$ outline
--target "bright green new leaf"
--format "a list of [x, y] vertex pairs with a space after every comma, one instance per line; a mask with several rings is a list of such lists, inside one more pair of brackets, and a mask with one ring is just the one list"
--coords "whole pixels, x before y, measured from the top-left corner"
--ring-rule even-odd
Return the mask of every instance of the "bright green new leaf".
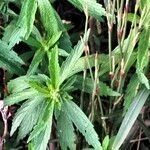
[[103, 150], [107, 150], [109, 145], [109, 139], [110, 141], [108, 134], [106, 137], [105, 135], [104, 141], [103, 139], [102, 146]]
[[47, 44], [49, 48], [53, 47], [57, 42], [60, 38], [62, 34], [62, 31], [61, 31], [57, 33], [56, 33], [48, 40]]
[[41, 93], [46, 96], [50, 95], [49, 94], [49, 91], [47, 87], [38, 81], [35, 81], [31, 79], [31, 80], [28, 81], [30, 86], [37, 91]]
[[60, 70], [58, 56], [59, 51], [58, 53], [58, 48], [56, 45], [49, 53], [49, 51], [47, 52], [49, 61], [49, 71], [50, 75], [53, 88], [56, 89], [59, 87]]

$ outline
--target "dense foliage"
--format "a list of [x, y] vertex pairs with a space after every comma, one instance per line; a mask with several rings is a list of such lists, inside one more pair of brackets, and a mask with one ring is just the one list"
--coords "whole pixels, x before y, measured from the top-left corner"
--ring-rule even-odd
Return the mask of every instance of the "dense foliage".
[[[127, 0], [111, 0], [100, 2], [93, 0], [70, 0], [66, 1], [52, 0], [2, 0], [0, 3], [0, 18], [0, 46], [1, 90], [0, 111], [1, 115], [0, 126], [0, 149], [24, 149], [35, 150], [58, 149], [67, 150], [84, 149], [107, 150], [114, 150], [130, 148], [143, 149], [149, 149], [150, 132], [148, 127], [149, 119], [149, 103], [150, 86], [149, 82], [150, 60], [150, 0], [138, 0], [135, 2]], [[66, 17], [67, 11], [61, 9], [69, 7], [69, 13], [71, 17], [74, 10], [82, 19], [81, 29], [73, 23], [70, 16], [67, 21]], [[136, 138], [137, 142], [130, 142]]]

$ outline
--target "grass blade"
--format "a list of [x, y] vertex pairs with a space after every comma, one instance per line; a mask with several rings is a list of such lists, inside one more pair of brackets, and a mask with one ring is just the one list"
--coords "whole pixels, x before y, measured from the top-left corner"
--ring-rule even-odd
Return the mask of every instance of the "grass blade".
[[129, 132], [138, 116], [142, 108], [150, 93], [150, 91], [146, 89], [144, 89], [140, 91], [139, 92], [136, 97], [135, 97], [126, 114], [124, 119], [123, 120], [120, 128], [116, 137], [112, 146], [112, 149], [114, 150], [118, 150], [123, 143]]

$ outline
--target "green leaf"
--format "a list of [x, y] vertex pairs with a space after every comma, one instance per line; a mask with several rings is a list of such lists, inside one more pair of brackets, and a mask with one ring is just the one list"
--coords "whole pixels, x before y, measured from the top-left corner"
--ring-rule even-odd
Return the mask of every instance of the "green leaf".
[[133, 99], [137, 94], [140, 83], [138, 78], [136, 74], [134, 74], [131, 78], [126, 90], [126, 92], [124, 98], [124, 105], [123, 103], [124, 107], [124, 113], [126, 113], [126, 111], [127, 111], [129, 107], [132, 102]]
[[121, 126], [119, 130], [112, 146], [112, 149], [115, 150], [119, 150], [120, 147], [123, 143], [129, 132], [138, 116], [142, 108], [150, 93], [150, 91], [146, 89], [144, 89], [140, 91], [134, 99], [127, 112], [122, 122]]
[[[88, 69], [91, 68], [95, 66], [95, 54], [91, 55], [90, 55], [79, 58], [78, 61], [77, 61], [72, 69], [72, 70], [68, 76], [70, 76], [77, 73], [86, 70], [84, 69]], [[98, 57], [98, 65], [100, 65], [108, 63], [107, 58], [108, 60], [108, 55], [103, 54], [99, 54]]]
[[12, 80], [9, 82], [8, 81], [8, 85], [7, 85], [9, 93], [17, 93], [22, 91], [31, 87], [32, 86], [28, 83], [30, 82], [32, 82], [30, 81], [37, 83], [37, 81], [40, 85], [46, 83], [47, 79], [48, 81], [49, 79], [46, 75], [42, 74], [37, 74], [39, 75], [33, 75], [29, 77], [27, 76], [21, 76], [17, 78]]
[[50, 51], [52, 52], [48, 52], [49, 64], [49, 69], [52, 85], [55, 90], [56, 89], [59, 87], [60, 70], [58, 56], [58, 47], [56, 46]]
[[37, 96], [31, 100], [27, 100], [29, 101], [23, 103], [21, 107], [17, 110], [17, 113], [16, 113], [14, 118], [13, 119], [10, 135], [12, 136], [18, 127], [21, 125], [20, 130], [19, 128], [19, 133], [18, 137], [19, 139], [23, 139], [31, 130], [36, 123], [39, 116], [36, 114], [38, 114], [37, 107], [42, 101], [43, 98], [41, 97], [37, 97]]
[[49, 47], [50, 48], [54, 46], [60, 38], [62, 34], [62, 31], [60, 31], [58, 32], [53, 35], [52, 36], [47, 43], [47, 44]]
[[15, 73], [19, 75], [24, 73], [24, 71], [21, 67], [21, 65], [25, 64], [24, 63], [22, 59], [18, 56], [18, 54], [9, 48], [6, 42], [0, 40], [0, 46], [1, 44], [0, 49], [0, 67], [4, 68], [11, 72], [11, 73]]
[[44, 26], [47, 33], [48, 34], [47, 37], [52, 37], [52, 35], [53, 35], [59, 31], [58, 23], [57, 22], [57, 18], [55, 17], [55, 13], [53, 8], [49, 1], [47, 0], [38, 0], [38, 5], [40, 12], [41, 18], [43, 25]]
[[150, 33], [150, 29], [144, 29], [141, 34], [139, 43], [138, 48], [137, 63], [137, 68], [136, 73], [137, 71], [138, 77], [139, 79], [142, 84], [146, 84], [145, 85], [149, 90], [150, 88], [149, 82], [148, 80], [144, 74], [144, 70], [143, 69], [145, 68], [149, 61], [149, 55], [148, 57], [149, 49], [149, 45]]
[[30, 80], [29, 79], [29, 84], [32, 88], [41, 93], [45, 95], [45, 96], [50, 94], [49, 93], [48, 87], [45, 86], [38, 81]]
[[72, 121], [78, 129], [83, 135], [88, 143], [90, 145], [94, 147], [94, 149], [98, 150], [102, 150], [101, 144], [100, 144], [98, 136], [94, 129], [92, 124], [86, 116], [82, 111], [74, 102], [70, 101], [65, 101], [64, 104], [65, 109], [66, 113], [68, 116]]
[[10, 49], [11, 48], [17, 43], [21, 41], [21, 38], [23, 38], [27, 39], [29, 36], [32, 30], [35, 17], [35, 15], [37, 8], [37, 4], [36, 0], [24, 0], [22, 6], [18, 21], [15, 27], [15, 29], [13, 29], [13, 31], [10, 36], [8, 40], [9, 44]]
[[38, 123], [34, 128], [32, 132], [31, 132], [27, 142], [29, 142], [35, 138], [44, 130], [45, 130], [46, 126], [45, 128], [46, 124], [43, 122], [45, 121], [42, 121]]
[[74, 84], [76, 80], [76, 76], [74, 76], [70, 77], [64, 84], [63, 83], [60, 89], [60, 91], [64, 91], [69, 92], [73, 90], [74, 89], [74, 85], [72, 84]]
[[[42, 121], [44, 124], [43, 123], [43, 127], [40, 127], [40, 133], [37, 128], [36, 131], [33, 130], [28, 140], [28, 143], [31, 139], [32, 140], [31, 143], [33, 143], [34, 150], [46, 150], [47, 144], [50, 138], [51, 132], [52, 121], [53, 113], [54, 106], [54, 102], [52, 101], [51, 103], [50, 101], [44, 113], [44, 115], [41, 121], [41, 119], [40, 118], [39, 123], [40, 125]], [[38, 135], [37, 133], [38, 131]]]
[[[59, 78], [61, 79], [60, 83], [63, 83], [65, 79], [66, 79], [72, 75], [74, 75], [70, 72], [72, 72], [72, 70], [79, 59], [83, 53], [83, 51], [85, 47], [85, 43], [82, 41], [84, 40], [80, 41], [79, 41], [75, 48], [74, 47], [74, 51], [73, 49], [70, 54], [63, 63], [61, 67], [60, 74], [61, 77]], [[89, 31], [88, 29], [87, 34], [85, 34], [83, 39], [85, 40], [88, 39], [90, 30]]]
[[[132, 23], [134, 21], [135, 23], [139, 23], [140, 20], [140, 17], [137, 14], [134, 14], [134, 13], [129, 13], [127, 14], [127, 19], [129, 21]], [[134, 17], [136, 17], [136, 19]], [[134, 19], [135, 19], [135, 20]], [[136, 22], [135, 21], [136, 21]]]
[[[36, 10], [37, 10], [37, 4], [36, 0], [26, 0], [22, 5], [21, 13], [20, 13], [18, 22], [18, 26], [21, 27], [22, 27], [22, 24], [25, 28], [26, 26], [26, 30], [25, 39], [26, 39], [28, 38], [32, 30], [34, 22]], [[30, 12], [32, 13], [29, 13]]]
[[63, 49], [59, 49], [59, 55], [65, 57], [69, 56], [69, 54], [64, 50]]
[[150, 89], [149, 81], [142, 71], [140, 71], [138, 70], [137, 72], [139, 80], [142, 84], [145, 84], [146, 88], [149, 89]]
[[141, 34], [140, 37], [139, 43], [138, 45], [138, 49], [137, 62], [137, 66], [139, 70], [143, 69], [146, 65], [148, 60], [148, 51], [149, 45], [150, 33], [150, 29], [144, 29]]
[[85, 11], [85, 10], [87, 6], [87, 10], [90, 16], [94, 17], [99, 20], [102, 20], [102, 16], [105, 16], [106, 14], [105, 9], [101, 6], [103, 5], [98, 4], [95, 0], [68, 0], [68, 1], [80, 10]]
[[[67, 50], [69, 53], [72, 50], [71, 45], [72, 45], [70, 41], [70, 38], [61, 20], [61, 19], [57, 13], [48, 0], [38, 0], [38, 6], [40, 10], [41, 18], [43, 25], [45, 28], [47, 34], [46, 36], [46, 40], [51, 38], [53, 39], [49, 41], [52, 42], [47, 45], [52, 46], [59, 38], [59, 48], [61, 48]], [[58, 33], [60, 34], [57, 34]], [[61, 35], [63, 36], [60, 36]]]
[[57, 119], [57, 126], [58, 136], [60, 141], [61, 149], [66, 150], [68, 149], [66, 148], [72, 149], [70, 150], [74, 150], [76, 149], [75, 140], [74, 128], [72, 122], [68, 117], [65, 111], [64, 110], [65, 108], [63, 104], [62, 104], [59, 116]]
[[[21, 125], [20, 125], [18, 134], [17, 141], [19, 141], [19, 140], [24, 138], [33, 128], [36, 123], [37, 123], [38, 119], [39, 118], [41, 113], [42, 113], [43, 109], [43, 105], [42, 101], [40, 104], [36, 99], [34, 99], [36, 103], [31, 109], [26, 116], [27, 117], [23, 119]], [[40, 101], [45, 100], [41, 98]], [[37, 105], [39, 106], [35, 107]]]
[[109, 145], [109, 136], [107, 136], [109, 135], [105, 136], [104, 141], [103, 139], [102, 146], [103, 150], [107, 150]]
[[149, 5], [149, 0], [140, 0], [140, 5], [142, 9], [147, 5]]
[[13, 61], [9, 60], [6, 58], [0, 56], [0, 67], [5, 69], [9, 71], [9, 72], [13, 74], [20, 75], [25, 74], [25, 70], [22, 68], [21, 67], [18, 63]]
[[[78, 75], [74, 84], [75, 87], [81, 90], [85, 90], [83, 91], [91, 94], [92, 93], [94, 88], [94, 84], [91, 78], [86, 78], [84, 82], [85, 82], [84, 89], [83, 89], [82, 85], [83, 81], [83, 77]], [[114, 91], [108, 86], [104, 83], [100, 81], [99, 82], [98, 91], [97, 91], [98, 93], [97, 94], [101, 96], [120, 96], [120, 93]]]
[[27, 81], [27, 76], [21, 76], [17, 78], [13, 80], [11, 80], [10, 83], [9, 81], [7, 86], [9, 93], [17, 93], [23, 91], [25, 89], [29, 88], [30, 87]]
[[42, 46], [40, 42], [36, 40], [33, 36], [30, 36], [27, 40], [23, 40], [23, 42], [30, 46], [38, 48]]
[[42, 60], [45, 54], [45, 51], [41, 49], [40, 49], [38, 50], [37, 50], [30, 65], [28, 70], [27, 75], [29, 76], [35, 73], [37, 70], [39, 64]]
[[34, 90], [30, 88], [28, 89], [26, 89], [20, 92], [12, 94], [8, 96], [4, 99], [4, 104], [5, 106], [9, 106], [20, 102], [24, 100], [32, 98], [37, 95], [37, 91]]
[[24, 63], [20, 57], [19, 57], [17, 53], [12, 50], [10, 50], [6, 42], [0, 40], [0, 46], [1, 44], [0, 51], [0, 56], [5, 58], [12, 62], [12, 61], [17, 62], [21, 64], [25, 64]]

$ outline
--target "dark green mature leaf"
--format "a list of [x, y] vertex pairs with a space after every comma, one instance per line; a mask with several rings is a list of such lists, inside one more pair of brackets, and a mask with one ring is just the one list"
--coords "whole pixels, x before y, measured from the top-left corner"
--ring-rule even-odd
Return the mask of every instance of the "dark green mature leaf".
[[52, 52], [48, 52], [49, 62], [49, 70], [51, 79], [52, 85], [54, 88], [55, 89], [57, 89], [59, 85], [60, 70], [58, 56], [58, 47], [56, 46], [50, 51]]
[[24, 63], [20, 57], [19, 57], [17, 53], [12, 50], [10, 50], [6, 42], [0, 40], [0, 56], [5, 58], [9, 60], [11, 62], [17, 62], [21, 64], [25, 64]]
[[70, 150], [74, 150], [76, 149], [75, 140], [74, 128], [72, 122], [68, 117], [68, 116], [64, 110], [65, 109], [67, 108], [63, 107], [64, 106], [62, 103], [62, 105], [59, 116], [57, 119], [57, 127], [58, 135], [60, 142], [61, 147], [63, 150], [67, 150], [67, 148], [72, 149]]
[[[43, 117], [39, 119], [39, 122], [40, 126], [38, 126], [38, 123], [37, 125], [33, 131], [32, 131], [30, 136], [28, 140], [29, 143], [30, 139], [32, 144], [33, 144], [33, 149], [36, 150], [46, 150], [47, 144], [50, 138], [51, 132], [52, 121], [53, 113], [54, 106], [54, 102], [52, 101], [51, 103], [50, 101], [46, 108], [44, 112], [44, 116], [40, 116]], [[39, 129], [38, 131], [38, 127], [41, 127]]]
[[70, 101], [65, 101], [64, 104], [65, 109], [66, 113], [68, 116], [72, 121], [78, 129], [84, 136], [89, 145], [93, 146], [94, 148], [94, 149], [98, 150], [102, 150], [102, 148], [98, 138], [98, 136], [94, 129], [92, 124], [86, 116], [82, 111], [74, 102]]
[[4, 102], [5, 106], [9, 106], [15, 104], [24, 100], [29, 99], [34, 97], [38, 94], [37, 91], [34, 90], [34, 89], [28, 88], [30, 89], [26, 89], [20, 92], [11, 94], [12, 95], [7, 96], [4, 100]]
[[29, 88], [30, 87], [27, 81], [27, 76], [21, 76], [17, 78], [13, 80], [11, 80], [10, 83], [9, 81], [7, 86], [9, 93], [17, 93], [23, 91], [25, 89]]
[[[94, 88], [94, 84], [91, 78], [86, 78], [84, 82], [85, 82], [84, 89], [83, 89], [82, 85], [83, 81], [83, 77], [79, 76], [77, 76], [75, 83], [74, 82], [75, 87], [81, 90], [85, 90], [83, 91], [91, 94], [92, 93]], [[120, 96], [120, 93], [114, 91], [108, 86], [104, 83], [100, 81], [99, 84], [98, 88], [99, 90], [97, 91], [100, 96]]]
[[127, 112], [123, 120], [120, 128], [116, 137], [112, 146], [112, 149], [114, 150], [118, 150], [123, 143], [129, 132], [138, 116], [142, 108], [150, 93], [150, 91], [146, 89], [144, 89], [140, 91], [134, 99]]
[[17, 78], [12, 80], [9, 82], [8, 81], [8, 85], [7, 85], [9, 93], [17, 93], [29, 88], [32, 87], [30, 83], [32, 80], [32, 82], [36, 82], [36, 83], [38, 82], [40, 84], [44, 83], [48, 80], [50, 79], [45, 75], [43, 74], [39, 74], [37, 75], [33, 75], [29, 77], [30, 76], [21, 76]]
[[[42, 113], [43, 109], [43, 107], [42, 103], [43, 105], [42, 101], [39, 105], [39, 102], [36, 101], [37, 104], [33, 107], [35, 107], [38, 103], [38, 105], [35, 109], [31, 108], [31, 109], [26, 116], [27, 117], [23, 119], [21, 125], [20, 124], [18, 135], [17, 140], [23, 139], [33, 128], [36, 123], [37, 123], [38, 119], [39, 118], [41, 113]], [[41, 101], [44, 99], [40, 99]]]
[[71, 91], [74, 89], [74, 85], [72, 84], [74, 84], [76, 80], [76, 76], [74, 76], [70, 77], [64, 84], [63, 83], [60, 89], [62, 91], [70, 92]]
[[68, 51], [69, 53], [72, 49], [71, 47], [72, 45], [70, 41], [70, 38], [66, 31], [66, 30], [59, 16], [55, 10], [54, 10], [52, 6], [48, 0], [38, 0], [39, 10], [40, 8], [41, 17], [43, 24], [47, 33], [47, 39], [54, 37], [52, 36], [57, 34], [55, 33], [62, 32], [62, 35], [59, 40], [59, 47]]
[[46, 36], [51, 37], [53, 36], [51, 35], [53, 35], [59, 31], [59, 29], [57, 19], [55, 16], [55, 14], [54, 10], [52, 6], [48, 0], [38, 0], [38, 6], [40, 10], [41, 18], [43, 24], [48, 35]]
[[10, 73], [20, 75], [25, 74], [25, 72], [23, 68], [21, 68], [21, 66], [17, 63], [13, 61], [11, 61], [6, 58], [0, 56], [0, 67], [5, 69], [9, 71]]
[[20, 12], [18, 23], [17, 23], [19, 27], [23, 27], [22, 26], [26, 28], [26, 32], [25, 37], [26, 40], [29, 36], [32, 30], [34, 22], [36, 10], [37, 10], [37, 4], [36, 0], [25, 0], [23, 4], [22, 3], [21, 14]]
[[83, 11], [84, 9], [84, 12], [87, 6], [87, 10], [90, 16], [92, 16], [99, 20], [101, 20], [103, 15], [104, 17], [106, 14], [105, 9], [101, 6], [103, 5], [98, 4], [95, 0], [67, 0], [74, 5], [74, 6]]
[[[85, 45], [84, 41], [80, 40], [82, 41], [79, 41], [75, 48], [74, 47], [74, 51], [73, 49], [70, 54], [63, 63], [61, 67], [60, 76], [60, 80], [61, 78], [60, 84], [64, 82], [64, 80], [68, 78], [69, 76], [70, 78], [70, 74], [73, 75], [71, 72], [72, 72], [72, 70], [79, 59], [83, 53], [85, 46]], [[89, 31], [88, 29], [87, 34], [85, 34], [83, 39], [85, 40], [88, 39], [90, 30]]]
[[4, 68], [5, 69], [6, 69], [12, 73], [15, 73], [19, 75], [24, 73], [24, 71], [21, 67], [22, 64], [24, 64], [23, 60], [17, 55], [17, 53], [12, 50], [11, 51], [6, 42], [0, 40], [0, 67]]
[[8, 40], [7, 40], [9, 43], [9, 47], [11, 48], [17, 43], [21, 41], [21, 38], [23, 38], [27, 39], [29, 36], [32, 30], [35, 17], [35, 15], [37, 8], [37, 4], [36, 0], [24, 0], [23, 5], [22, 3], [21, 13], [20, 13], [18, 21], [15, 27], [14, 29], [13, 27], [13, 31], [10, 36]]
[[11, 129], [10, 135], [14, 135], [13, 134], [20, 125], [18, 136], [18, 139], [22, 139], [31, 131], [33, 127], [36, 123], [39, 116], [39, 108], [41, 108], [41, 106], [39, 107], [38, 105], [42, 103], [43, 97], [39, 97], [37, 96], [31, 100], [26, 101], [28, 102], [23, 103], [21, 107], [17, 110], [17, 113], [16, 113], [14, 118], [13, 121]]
[[[69, 75], [70, 76], [77, 73], [86, 70], [84, 69], [88, 69], [91, 68], [95, 66], [95, 54], [91, 55], [90, 55], [79, 58], [77, 62], [76, 61], [74, 68], [73, 66], [72, 70]], [[99, 65], [106, 64], [108, 63], [107, 58], [108, 60], [108, 55], [103, 54], [99, 54], [98, 57], [98, 63]], [[108, 65], [109, 67], [109, 64]]]

